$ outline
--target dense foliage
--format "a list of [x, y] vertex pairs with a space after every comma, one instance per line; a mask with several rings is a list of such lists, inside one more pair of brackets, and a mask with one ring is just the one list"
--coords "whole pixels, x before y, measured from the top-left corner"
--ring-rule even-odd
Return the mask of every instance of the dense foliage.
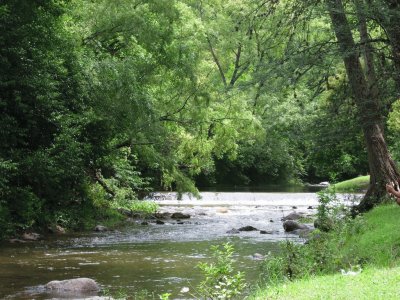
[[[5, 0], [0, 3], [0, 140], [0, 231], [2, 235], [32, 227], [59, 223], [80, 228], [97, 208], [130, 206], [130, 201], [141, 198], [152, 189], [169, 189], [197, 194], [196, 185], [230, 184], [251, 185], [348, 178], [369, 172], [359, 115], [324, 4], [320, 1], [149, 0], [93, 1], [88, 0], [50, 1]], [[387, 116], [399, 94], [396, 34], [398, 16], [397, 3], [373, 0], [368, 8], [358, 1], [345, 1], [349, 24], [361, 53], [367, 44], [372, 51], [376, 91], [382, 114]], [[396, 159], [400, 157], [398, 116], [399, 106], [395, 105], [389, 117], [389, 143]], [[358, 28], [365, 22], [370, 40], [364, 40]], [[362, 61], [365, 68], [371, 67], [366, 56]]]

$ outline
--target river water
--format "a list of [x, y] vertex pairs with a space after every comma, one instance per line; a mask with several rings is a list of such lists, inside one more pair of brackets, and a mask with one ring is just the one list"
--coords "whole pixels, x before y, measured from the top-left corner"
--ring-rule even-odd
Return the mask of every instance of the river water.
[[[140, 221], [132, 220], [119, 230], [99, 233], [94, 232], [47, 237], [41, 241], [22, 244], [5, 244], [0, 247], [0, 299], [78, 299], [77, 295], [52, 295], [44, 292], [43, 285], [52, 280], [60, 280], [81, 277], [93, 278], [100, 284], [103, 290], [108, 290], [113, 294], [123, 291], [131, 295], [146, 290], [156, 295], [167, 292], [171, 293], [173, 299], [189, 299], [191, 292], [195, 293], [195, 287], [203, 277], [195, 266], [201, 262], [210, 262], [212, 258], [211, 245], [217, 245], [229, 241], [235, 246], [235, 255], [236, 265], [239, 270], [246, 272], [249, 283], [255, 283], [259, 277], [260, 262], [251, 256], [256, 253], [265, 255], [269, 252], [279, 251], [277, 242], [287, 239], [298, 239], [296, 235], [287, 234], [283, 231], [281, 218], [293, 211], [309, 214], [313, 214], [318, 203], [316, 193], [299, 193], [203, 192], [201, 201], [185, 195], [182, 200], [177, 200], [175, 193], [158, 193], [153, 198], [160, 204], [160, 212], [180, 212], [192, 215], [190, 219], [174, 220], [168, 218], [162, 226], [150, 220], [147, 225], [142, 225]], [[267, 232], [260, 235], [260, 231], [242, 232], [238, 234], [227, 234], [228, 230], [248, 225]], [[181, 292], [182, 287], [189, 287], [190, 293]]]

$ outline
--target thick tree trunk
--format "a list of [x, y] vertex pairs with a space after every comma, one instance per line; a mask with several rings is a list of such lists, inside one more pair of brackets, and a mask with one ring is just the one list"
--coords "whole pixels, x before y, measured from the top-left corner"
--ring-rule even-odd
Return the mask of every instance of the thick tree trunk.
[[358, 210], [362, 212], [370, 209], [376, 204], [380, 203], [385, 192], [385, 184], [389, 182], [398, 182], [399, 174], [394, 163], [389, 154], [380, 124], [381, 117], [379, 112], [379, 108], [361, 67], [355, 43], [345, 13], [342, 0], [326, 0], [327, 7], [329, 12], [334, 30], [340, 47], [341, 54], [343, 58], [347, 74], [359, 111], [359, 117], [362, 127], [367, 148], [370, 173], [370, 186], [366, 194], [359, 205]]
[[366, 142], [370, 172], [370, 185], [368, 191], [359, 205], [358, 210], [361, 211], [365, 211], [371, 209], [376, 204], [380, 202], [385, 195], [387, 195], [386, 191], [384, 187], [386, 183], [394, 182], [397, 186], [399, 175], [394, 161], [390, 158], [385, 141], [383, 138], [380, 126], [369, 126], [367, 133], [364, 130]]
[[389, 14], [387, 22], [386, 31], [390, 41], [391, 47], [392, 45], [393, 62], [395, 66], [396, 70], [396, 74], [395, 79], [397, 84], [398, 90], [398, 95], [400, 98], [400, 0], [385, 0], [387, 6], [389, 10]]
[[[392, 53], [393, 61], [395, 68], [395, 72], [394, 79], [396, 83], [397, 89], [397, 97], [400, 97], [400, 16], [397, 21], [397, 24], [390, 24], [388, 25], [386, 30], [392, 49]], [[400, 11], [400, 6], [399, 9]]]
[[397, 97], [400, 97], [400, 0], [382, 0], [375, 3], [375, 7], [377, 12], [376, 16], [384, 29], [388, 37], [391, 46], [393, 63], [395, 68], [394, 80], [395, 80], [397, 88]]
[[365, 14], [366, 6], [364, 0], [354, 0], [359, 26], [360, 39], [362, 52], [364, 63], [365, 74], [367, 82], [372, 98], [377, 102], [377, 106], [380, 107], [380, 96], [376, 74], [374, 64], [373, 48], [369, 40], [368, 30], [367, 26], [366, 13]]

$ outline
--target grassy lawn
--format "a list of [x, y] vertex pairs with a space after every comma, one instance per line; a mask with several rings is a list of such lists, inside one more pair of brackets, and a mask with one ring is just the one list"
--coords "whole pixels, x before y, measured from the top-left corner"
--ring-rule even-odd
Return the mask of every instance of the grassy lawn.
[[394, 204], [380, 205], [359, 218], [359, 228], [352, 231], [337, 244], [338, 253], [341, 260], [352, 262], [359, 261], [362, 265], [363, 270], [355, 275], [343, 275], [339, 269], [330, 274], [307, 277], [292, 281], [286, 281], [259, 288], [249, 299], [370, 299], [400, 299], [400, 232], [399, 228], [400, 208]]
[[348, 180], [340, 182], [335, 184], [335, 191], [339, 193], [344, 193], [361, 192], [365, 191], [368, 187], [370, 178], [368, 174], [367, 176], [361, 176]]
[[344, 246], [343, 250], [348, 256], [357, 257], [374, 266], [390, 267], [400, 262], [400, 233], [399, 229], [400, 213], [400, 208], [397, 204], [380, 205], [362, 217], [364, 230], [358, 234], [354, 234], [348, 238], [347, 242]]
[[307, 300], [316, 299], [358, 299], [400, 299], [400, 290], [399, 286], [400, 278], [400, 267], [386, 268], [381, 269], [369, 268], [354, 276], [349, 275], [345, 276], [339, 273], [334, 275], [329, 275], [300, 280], [290, 283], [277, 286], [258, 292], [252, 299], [303, 299]]

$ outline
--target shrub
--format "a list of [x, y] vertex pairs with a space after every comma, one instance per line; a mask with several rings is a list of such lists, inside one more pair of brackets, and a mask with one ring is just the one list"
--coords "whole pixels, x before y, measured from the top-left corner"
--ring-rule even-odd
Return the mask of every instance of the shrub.
[[211, 247], [215, 261], [215, 263], [200, 263], [198, 266], [205, 278], [199, 285], [198, 288], [200, 295], [206, 299], [233, 299], [240, 296], [247, 285], [244, 280], [244, 273], [240, 272], [241, 271], [235, 273], [233, 266], [234, 259], [232, 258], [234, 250], [233, 245], [229, 243], [227, 243], [221, 246], [215, 246]]
[[355, 255], [350, 255], [343, 251], [347, 241], [354, 235], [359, 233], [365, 228], [363, 216], [352, 218], [349, 211], [339, 200], [336, 194], [331, 190], [326, 190], [319, 193], [319, 204], [317, 215], [321, 230], [318, 229], [314, 231], [308, 241], [304, 244], [288, 241], [281, 244], [281, 250], [279, 254], [266, 259], [262, 267], [262, 276], [267, 284], [276, 283], [284, 281], [307, 277], [313, 275], [329, 274], [358, 264], [363, 262]]

